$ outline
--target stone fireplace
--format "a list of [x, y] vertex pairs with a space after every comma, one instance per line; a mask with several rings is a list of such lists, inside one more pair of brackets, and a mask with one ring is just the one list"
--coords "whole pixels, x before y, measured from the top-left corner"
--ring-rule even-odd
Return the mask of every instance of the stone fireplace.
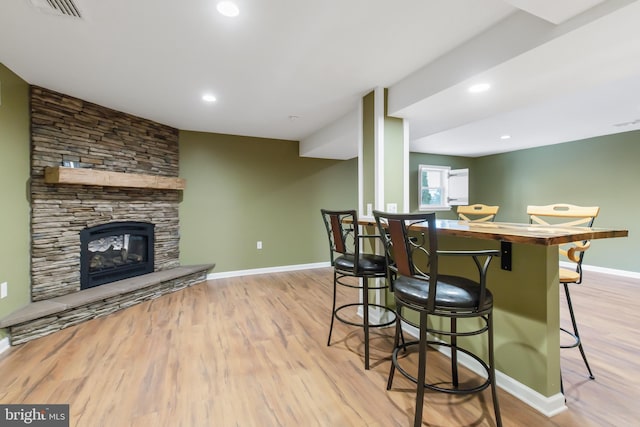
[[179, 172], [178, 130], [173, 128], [38, 87], [31, 87], [32, 164], [31, 172], [32, 240], [32, 301], [41, 301], [79, 291], [83, 288], [81, 281], [81, 234], [84, 230], [110, 223], [135, 222], [155, 224], [155, 238], [153, 244], [153, 271], [169, 269], [179, 266], [179, 221], [178, 208], [181, 195], [180, 191], [144, 188], [115, 187], [69, 184], [51, 184], [44, 182], [45, 168], [62, 166], [64, 162], [72, 162], [87, 169], [122, 173], [177, 177]]
[[81, 290], [124, 279], [154, 272], [154, 224], [143, 222], [131, 222], [113, 222], [83, 229], [80, 233], [81, 248], [80, 253], [80, 278]]
[[[172, 185], [178, 181], [178, 130], [173, 128], [32, 85], [30, 92], [31, 124], [31, 173], [29, 191], [31, 206], [31, 303], [0, 320], [0, 328], [8, 328], [12, 346], [59, 330], [204, 281], [213, 265], [179, 266], [179, 205], [183, 185]], [[64, 174], [73, 177], [86, 175], [94, 178], [87, 180], [62, 179]]]

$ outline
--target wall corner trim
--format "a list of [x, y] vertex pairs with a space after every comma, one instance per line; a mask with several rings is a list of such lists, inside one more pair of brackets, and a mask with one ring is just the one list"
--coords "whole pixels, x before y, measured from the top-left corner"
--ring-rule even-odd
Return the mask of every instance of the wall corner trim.
[[0, 354], [4, 353], [6, 351], [10, 348], [10, 344], [9, 339], [10, 338], [6, 337], [0, 340]]

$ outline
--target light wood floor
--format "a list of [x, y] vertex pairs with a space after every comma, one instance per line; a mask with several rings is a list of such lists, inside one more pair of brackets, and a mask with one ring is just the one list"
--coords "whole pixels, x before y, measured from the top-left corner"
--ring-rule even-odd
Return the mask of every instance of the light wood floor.
[[[372, 370], [364, 371], [360, 330], [337, 323], [332, 346], [326, 347], [330, 307], [331, 273], [330, 268], [210, 281], [127, 309], [110, 316], [81, 324], [17, 347], [0, 356], [0, 403], [70, 403], [71, 426], [375, 426], [386, 427], [411, 425], [414, 408], [414, 385], [398, 375], [392, 391], [385, 391], [392, 329], [377, 332], [372, 342]], [[636, 426], [640, 417], [640, 364], [637, 302], [640, 298], [640, 281], [586, 272], [586, 284], [572, 288], [584, 342], [597, 380], [588, 380], [577, 350], [563, 350], [562, 362], [568, 409], [550, 420], [500, 389], [499, 395], [504, 426]], [[488, 390], [479, 397], [450, 397], [434, 393], [425, 395], [424, 426], [494, 426], [490, 395]], [[430, 372], [448, 368], [444, 358], [436, 353], [430, 357]]]

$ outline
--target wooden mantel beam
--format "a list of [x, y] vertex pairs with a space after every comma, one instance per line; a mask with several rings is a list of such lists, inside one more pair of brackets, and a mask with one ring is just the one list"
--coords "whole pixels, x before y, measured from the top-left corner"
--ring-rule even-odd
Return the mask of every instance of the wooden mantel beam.
[[82, 168], [58, 167], [45, 167], [45, 183], [50, 184], [67, 184], [88, 185], [118, 187], [141, 188], [179, 190], [184, 190], [186, 187], [186, 180], [178, 177], [171, 177], [131, 173], [125, 173]]

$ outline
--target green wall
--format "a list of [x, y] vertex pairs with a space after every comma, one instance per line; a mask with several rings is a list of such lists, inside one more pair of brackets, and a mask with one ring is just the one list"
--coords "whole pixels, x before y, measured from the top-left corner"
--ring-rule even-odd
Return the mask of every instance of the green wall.
[[[0, 300], [0, 319], [29, 302], [30, 298], [29, 246], [30, 238], [29, 222], [30, 212], [28, 193], [30, 142], [28, 92], [28, 84], [0, 63], [0, 201], [2, 208], [0, 224], [0, 234], [4, 243], [0, 246], [0, 282], [8, 282], [8, 297]], [[0, 339], [5, 336], [4, 331], [0, 330]]]
[[637, 256], [637, 249], [640, 245], [640, 228], [633, 212], [640, 210], [640, 191], [637, 186], [640, 181], [640, 130], [619, 134], [483, 157], [476, 159], [475, 168], [479, 181], [473, 190], [474, 198], [501, 205], [498, 221], [527, 222], [526, 207], [530, 204], [542, 205], [562, 202], [580, 205], [596, 205], [602, 207], [594, 226], [623, 228], [629, 230], [629, 237], [593, 241], [591, 249], [585, 255], [585, 264], [595, 266], [636, 272], [640, 272], [640, 261]]
[[[410, 183], [411, 211], [417, 210], [417, 172], [419, 164], [445, 165], [454, 168], [470, 168], [470, 203], [481, 203], [501, 206], [496, 220], [506, 222], [528, 222], [526, 208], [530, 203], [540, 205], [564, 202], [579, 205], [597, 205], [602, 208], [594, 226], [622, 228], [629, 230], [629, 237], [593, 241], [592, 246], [585, 256], [585, 265], [635, 272], [640, 272], [640, 262], [636, 256], [636, 250], [640, 245], [640, 228], [632, 213], [640, 209], [640, 192], [637, 186], [640, 181], [640, 169], [637, 164], [640, 159], [640, 131], [624, 133], [476, 158], [470, 158], [411, 153], [410, 160]], [[448, 212], [438, 212], [438, 218], [455, 219], [455, 210]]]
[[[324, 262], [329, 260], [327, 235], [320, 215], [320, 208], [341, 209], [355, 209], [357, 204], [357, 159], [345, 161], [305, 158], [298, 157], [298, 142], [184, 131], [180, 131], [180, 176], [188, 181], [180, 207], [181, 238], [180, 257], [182, 264], [217, 263], [213, 273], [269, 267]], [[263, 250], [257, 250], [255, 243], [262, 240]]]

